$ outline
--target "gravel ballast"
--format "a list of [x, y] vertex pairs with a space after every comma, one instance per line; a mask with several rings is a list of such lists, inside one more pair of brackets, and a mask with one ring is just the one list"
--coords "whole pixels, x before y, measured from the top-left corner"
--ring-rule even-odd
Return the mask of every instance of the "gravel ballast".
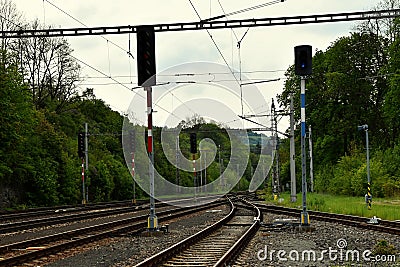
[[187, 216], [183, 219], [164, 222], [160, 222], [161, 225], [169, 223], [169, 232], [166, 234], [160, 234], [155, 236], [135, 235], [129, 235], [109, 238], [98, 242], [94, 245], [88, 245], [78, 251], [71, 251], [58, 256], [45, 266], [56, 267], [83, 266], [88, 267], [101, 266], [120, 267], [133, 266], [145, 259], [192, 235], [219, 220], [229, 212], [229, 207], [225, 206], [220, 206], [216, 208]]
[[[267, 227], [261, 227], [260, 229], [249, 245], [244, 251], [234, 266], [323, 266], [400, 266], [400, 240], [399, 236], [373, 231], [368, 231], [364, 229], [332, 223], [317, 221], [311, 221], [311, 226], [309, 231], [299, 231], [298, 229], [289, 227], [284, 229], [272, 230]], [[373, 262], [374, 255], [369, 254], [380, 240], [384, 240], [395, 247], [396, 251], [395, 257], [398, 262], [388, 261]], [[264, 214], [264, 223], [268, 224], [279, 218], [286, 219], [290, 217], [273, 214]], [[367, 260], [369, 258], [371, 261], [364, 260], [363, 254]]]
[[[290, 227], [273, 229], [268, 226], [276, 219], [299, 219], [273, 214], [264, 213], [264, 222], [266, 226], [262, 226], [250, 243], [244, 250], [237, 261], [233, 266], [298, 266], [302, 267], [309, 266], [364, 266], [400, 266], [399, 261], [400, 241], [399, 236], [332, 223], [317, 221], [311, 221], [311, 231], [300, 231]], [[132, 266], [195, 233], [223, 217], [228, 211], [228, 207], [222, 206], [206, 212], [197, 213], [182, 219], [169, 222], [169, 234], [154, 236], [122, 236], [109, 238], [85, 247], [55, 256], [47, 266], [55, 267], [68, 266], [99, 266], [122, 267]], [[363, 255], [371, 259], [373, 255], [367, 253], [372, 251], [379, 240], [384, 240], [394, 246], [396, 261], [384, 262], [364, 261]], [[34, 266], [44, 266], [43, 261]], [[164, 224], [168, 222], [160, 222]]]

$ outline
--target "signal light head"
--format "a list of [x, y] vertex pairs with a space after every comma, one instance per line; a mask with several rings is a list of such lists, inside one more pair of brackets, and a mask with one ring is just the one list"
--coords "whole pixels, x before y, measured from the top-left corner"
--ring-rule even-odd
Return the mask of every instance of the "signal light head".
[[302, 76], [309, 75], [312, 73], [312, 47], [308, 45], [303, 45], [299, 46], [295, 46], [295, 74], [298, 75]]
[[137, 60], [138, 82], [139, 86], [152, 86], [156, 84], [156, 79], [155, 74], [156, 74], [155, 51], [155, 39], [154, 28], [151, 26], [139, 26], [137, 29]]

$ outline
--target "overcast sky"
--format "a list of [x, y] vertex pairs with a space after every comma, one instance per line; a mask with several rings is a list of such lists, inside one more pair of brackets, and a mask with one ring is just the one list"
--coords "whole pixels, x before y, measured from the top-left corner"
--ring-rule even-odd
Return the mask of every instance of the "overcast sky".
[[[302, 44], [312, 45], [313, 49], [326, 50], [329, 45], [339, 37], [349, 35], [354, 28], [356, 22], [342, 22], [311, 25], [262, 27], [253, 28], [212, 30], [210, 32], [231, 69], [240, 70], [239, 57], [243, 75], [252, 80], [281, 78], [279, 82], [256, 84], [264, 99], [257, 101], [258, 107], [244, 107], [244, 113], [269, 113], [271, 100], [282, 91], [284, 79], [284, 71], [294, 62], [293, 47]], [[67, 15], [68, 14], [88, 26], [116, 26], [197, 21], [198, 17], [189, 0], [148, 0], [144, 1], [126, 0], [101, 1], [96, 0], [13, 0], [28, 21], [38, 19], [46, 24], [61, 28], [82, 27], [82, 25]], [[114, 109], [126, 113], [135, 93], [127, 89], [137, 86], [136, 69], [136, 60], [128, 57], [127, 50], [136, 56], [136, 35], [117, 35], [78, 37], [67, 38], [74, 50], [73, 56], [126, 85], [120, 86], [82, 63], [82, 75], [87, 78], [80, 84], [81, 88], [94, 88], [94, 92]], [[157, 72], [161, 73], [177, 65], [201, 61], [226, 65], [207, 32], [203, 31], [168, 32], [156, 33]], [[371, 10], [379, 4], [379, 0], [288, 0], [280, 3], [232, 16], [228, 19], [255, 18], [304, 15]], [[219, 94], [211, 95], [212, 90], [218, 90], [218, 86], [208, 88], [203, 83], [202, 87], [195, 88], [182, 86], [156, 100], [160, 108], [154, 107], [159, 112], [154, 115], [155, 124], [162, 126], [166, 120], [164, 108], [170, 111], [181, 109], [182, 103], [190, 104], [193, 99], [201, 97], [221, 101], [235, 114], [241, 114], [240, 99], [230, 96], [224, 96], [223, 90]], [[228, 13], [273, 1], [257, 0], [191, 0], [202, 19], [223, 14], [222, 7]], [[201, 107], [207, 105], [193, 105], [193, 107], [177, 117], [191, 116], [191, 113], [205, 114]], [[240, 57], [236, 42], [248, 31], [241, 44]], [[249, 95], [254, 88], [243, 86], [243, 95]], [[280, 129], [286, 130], [288, 118], [282, 118]], [[137, 108], [137, 112], [144, 114], [145, 106]], [[176, 67], [172, 71], [184, 71]], [[193, 75], [192, 80], [201, 79]]]

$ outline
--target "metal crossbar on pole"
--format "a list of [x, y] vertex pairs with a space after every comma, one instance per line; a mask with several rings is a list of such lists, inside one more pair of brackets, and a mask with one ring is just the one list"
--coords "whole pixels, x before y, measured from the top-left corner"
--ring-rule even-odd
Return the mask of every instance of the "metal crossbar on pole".
[[[257, 18], [237, 20], [211, 21], [187, 22], [179, 23], [161, 24], [147, 25], [154, 27], [155, 32], [183, 31], [196, 30], [231, 28], [271, 26], [295, 25], [350, 21], [378, 19], [400, 17], [400, 9], [391, 9], [389, 10], [366, 11], [358, 12], [340, 13], [313, 15], [296, 16], [288, 17], [266, 18]], [[0, 38], [16, 38], [39, 37], [81, 36], [136, 33], [138, 28], [143, 25], [132, 26], [128, 25], [126, 26], [92, 27], [82, 28], [43, 29], [22, 29], [14, 31], [0, 31]]]

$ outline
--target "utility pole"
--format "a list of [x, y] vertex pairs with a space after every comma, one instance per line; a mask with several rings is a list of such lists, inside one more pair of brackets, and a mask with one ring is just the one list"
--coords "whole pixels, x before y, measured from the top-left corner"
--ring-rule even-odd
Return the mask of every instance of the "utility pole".
[[290, 99], [290, 163], [291, 183], [291, 202], [295, 202], [297, 201], [296, 188], [296, 183], [295, 162], [295, 150], [294, 129], [294, 109], [293, 98], [293, 94], [291, 94]]

